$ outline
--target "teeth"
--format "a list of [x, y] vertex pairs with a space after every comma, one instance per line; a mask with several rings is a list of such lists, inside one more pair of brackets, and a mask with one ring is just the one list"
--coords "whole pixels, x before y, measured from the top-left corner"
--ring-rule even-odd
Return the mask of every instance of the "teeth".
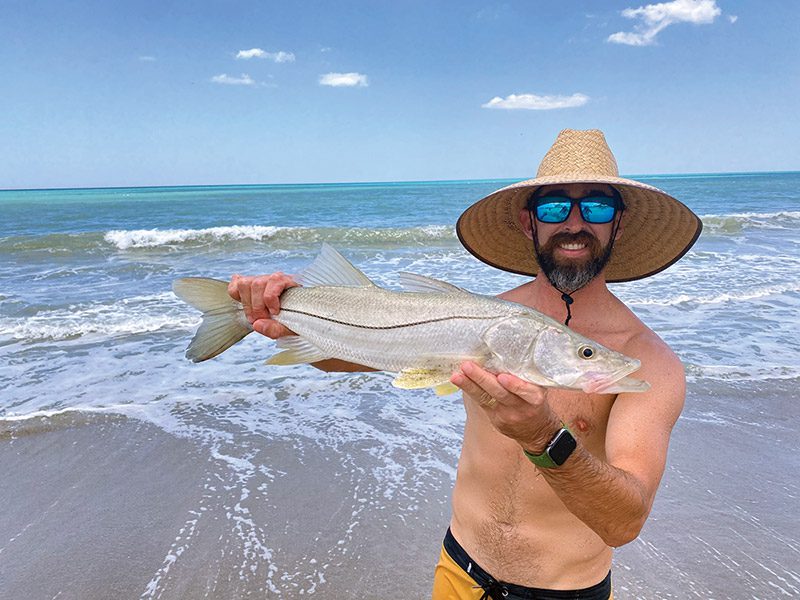
[[579, 250], [584, 248], [586, 244], [572, 243], [570, 244], [561, 244], [561, 248], [563, 249], [570, 250]]

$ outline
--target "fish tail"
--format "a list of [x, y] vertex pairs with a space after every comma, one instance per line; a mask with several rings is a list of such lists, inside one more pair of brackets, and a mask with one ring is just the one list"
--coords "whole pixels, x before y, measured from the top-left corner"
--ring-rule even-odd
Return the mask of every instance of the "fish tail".
[[172, 286], [175, 294], [184, 301], [203, 312], [203, 320], [186, 352], [186, 357], [193, 362], [200, 362], [213, 358], [241, 340], [253, 330], [246, 318], [241, 304], [231, 298], [227, 291], [227, 282], [208, 278], [191, 278], [175, 279]]

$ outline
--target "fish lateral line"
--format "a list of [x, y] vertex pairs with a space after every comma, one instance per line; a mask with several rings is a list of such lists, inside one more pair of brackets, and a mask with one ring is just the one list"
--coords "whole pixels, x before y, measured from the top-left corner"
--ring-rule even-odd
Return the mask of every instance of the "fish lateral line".
[[287, 312], [307, 316], [342, 325], [350, 326], [355, 328], [375, 330], [389, 330], [447, 321], [452, 319], [469, 320], [486, 320], [491, 319], [502, 318], [506, 315], [484, 316], [450, 316], [395, 325], [381, 326], [375, 326], [363, 325], [334, 319], [295, 309], [291, 309], [282, 307], [280, 312]]

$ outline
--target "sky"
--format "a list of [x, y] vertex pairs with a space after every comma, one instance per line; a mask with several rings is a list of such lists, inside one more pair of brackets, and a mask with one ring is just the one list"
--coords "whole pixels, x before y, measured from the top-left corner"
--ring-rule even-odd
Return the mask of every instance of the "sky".
[[378, 0], [325, 2], [232, 0], [49, 1], [3, 0], [0, 12], [0, 189], [29, 188], [526, 178], [534, 175], [542, 157], [562, 128], [603, 129], [623, 174], [689, 173], [800, 170], [800, 34], [800, 1], [677, 0], [653, 4], [611, 0], [532, 0], [513, 2]]

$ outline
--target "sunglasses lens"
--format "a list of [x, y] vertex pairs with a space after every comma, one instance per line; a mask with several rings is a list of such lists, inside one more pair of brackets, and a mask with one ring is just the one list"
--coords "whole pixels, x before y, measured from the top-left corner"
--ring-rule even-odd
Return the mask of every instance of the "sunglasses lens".
[[569, 200], [549, 198], [545, 197], [539, 199], [536, 206], [536, 216], [539, 221], [547, 223], [560, 223], [566, 220], [571, 210], [571, 203]]
[[608, 223], [612, 221], [614, 217], [616, 209], [616, 203], [613, 198], [599, 197], [594, 197], [581, 200], [580, 205], [581, 213], [584, 220], [588, 223], [599, 224]]
[[579, 204], [582, 218], [585, 222], [595, 224], [603, 224], [611, 222], [614, 218], [618, 207], [617, 198], [605, 196], [592, 196], [583, 198], [579, 200], [574, 200], [561, 196], [543, 196], [535, 200], [536, 217], [540, 222], [549, 223], [561, 223], [567, 220], [574, 202]]

